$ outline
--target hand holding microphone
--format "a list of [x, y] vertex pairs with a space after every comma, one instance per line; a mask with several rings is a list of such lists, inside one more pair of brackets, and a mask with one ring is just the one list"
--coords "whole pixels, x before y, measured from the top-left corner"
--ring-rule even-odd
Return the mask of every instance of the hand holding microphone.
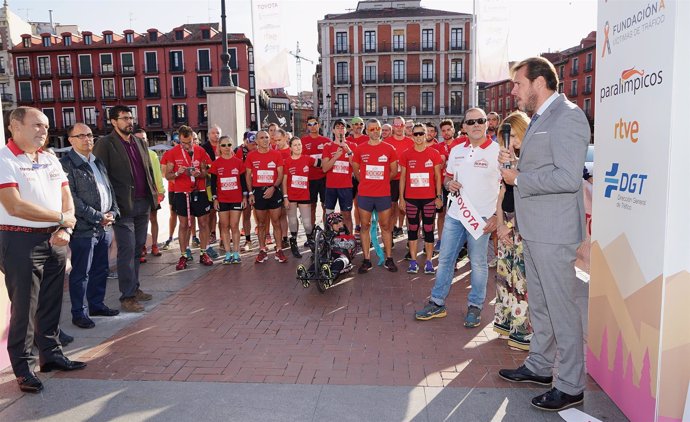
[[[503, 139], [504, 146], [506, 150], [509, 150], [510, 142], [510, 136], [512, 129], [512, 128], [510, 123], [504, 123], [501, 127], [501, 135]], [[503, 163], [503, 167], [506, 168], [511, 168], [511, 164], [509, 160], [508, 162]]]

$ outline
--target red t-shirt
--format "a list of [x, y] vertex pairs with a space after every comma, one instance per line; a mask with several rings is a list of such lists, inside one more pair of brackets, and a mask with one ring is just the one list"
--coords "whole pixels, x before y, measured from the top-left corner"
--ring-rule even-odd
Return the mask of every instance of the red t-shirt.
[[[166, 151], [165, 151], [162, 156], [160, 162], [161, 166], [167, 166], [168, 162], [174, 162], [170, 160], [170, 152], [173, 149]], [[175, 192], [175, 187], [174, 180], [168, 180], [168, 189], [169, 195]], [[165, 176], [165, 171], [163, 170], [162, 169], [163, 177]]]
[[429, 146], [434, 149], [446, 160], [447, 160], [451, 149], [455, 146], [464, 142], [459, 139], [461, 138], [452, 139], [448, 145], [445, 140], [438, 143]]
[[[333, 166], [326, 174], [326, 188], [352, 188], [352, 166], [351, 166], [348, 158], [343, 153], [335, 162]], [[337, 143], [333, 142], [326, 145], [323, 150], [323, 159], [331, 159], [340, 147]], [[354, 152], [357, 147], [355, 143], [346, 140], [349, 149]]]
[[436, 197], [435, 166], [442, 163], [442, 159], [439, 152], [432, 148], [428, 147], [421, 151], [411, 148], [404, 152], [400, 160], [399, 165], [405, 167], [406, 171], [406, 177], [404, 198], [417, 199], [430, 199]]
[[[324, 146], [332, 141], [324, 136], [318, 136], [314, 138], [308, 135], [301, 138], [303, 149], [303, 154], [311, 156], [313, 158], [321, 159]], [[310, 167], [309, 174], [309, 180], [318, 180], [324, 178], [325, 174], [320, 167]]]
[[228, 203], [240, 203], [243, 197], [242, 192], [241, 180], [245, 173], [245, 166], [241, 159], [234, 156], [228, 159], [221, 157], [217, 158], [212, 164], [209, 173], [216, 175], [217, 198], [219, 202]]
[[252, 171], [252, 187], [265, 187], [273, 185], [276, 186], [278, 168], [283, 166], [283, 160], [281, 155], [278, 151], [270, 150], [265, 153], [262, 153], [256, 150], [249, 153], [246, 158], [245, 163], [246, 168], [250, 168]]
[[309, 180], [308, 176], [310, 170], [317, 160], [307, 155], [301, 155], [299, 158], [295, 159], [291, 157], [286, 160], [284, 164], [284, 173], [287, 178], [287, 194], [290, 201], [310, 201]]
[[384, 142], [381, 142], [375, 146], [368, 143], [365, 143], [357, 147], [354, 154], [353, 161], [359, 164], [359, 180], [358, 195], [375, 197], [390, 196], [390, 163], [397, 161], [396, 152], [392, 146]]
[[[200, 170], [202, 164], [207, 166], [211, 166], [211, 159], [203, 148], [197, 145], [193, 145], [193, 155], [190, 155], [187, 151], [183, 150], [181, 145], [177, 145], [173, 149], [169, 150], [170, 155], [167, 162], [174, 164], [173, 171], [175, 172], [182, 166], [186, 168], [193, 167]], [[206, 183], [204, 177], [195, 177], [193, 181], [192, 178], [186, 171], [175, 178], [175, 192], [188, 192], [205, 190]]]
[[360, 145], [369, 141], [370, 139], [368, 135], [360, 135], [360, 137], [356, 138], [353, 137], [355, 136], [348, 136], [345, 141], [351, 142], [357, 145]]
[[[392, 136], [390, 136], [382, 141], [389, 144], [396, 150], [396, 155], [398, 162], [401, 158], [403, 153], [409, 149], [414, 147], [414, 142], [410, 137], [405, 137], [399, 141]], [[399, 180], [400, 174], [398, 173], [393, 180]]]
[[286, 148], [284, 149], [278, 149], [276, 150], [280, 153], [283, 160], [284, 161], [291, 157], [291, 150], [290, 148]]

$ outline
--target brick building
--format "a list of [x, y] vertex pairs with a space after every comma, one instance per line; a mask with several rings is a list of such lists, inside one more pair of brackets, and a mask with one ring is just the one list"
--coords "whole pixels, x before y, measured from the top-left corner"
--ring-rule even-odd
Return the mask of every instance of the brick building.
[[318, 22], [319, 43], [318, 48], [321, 55], [321, 63], [314, 78], [316, 87], [315, 107], [326, 119], [357, 116], [374, 117], [388, 122], [397, 115], [420, 120], [437, 120], [446, 116], [456, 117], [464, 113], [470, 98], [468, 86], [471, 54], [469, 37], [472, 15], [468, 14], [423, 8], [419, 0], [383, 1], [359, 1], [356, 11], [343, 14], [330, 14]]
[[[11, 50], [15, 75], [18, 104], [40, 108], [51, 120], [51, 142], [53, 146], [63, 146], [65, 129], [76, 122], [86, 122], [97, 133], [109, 132], [111, 128], [107, 117], [107, 110], [114, 105], [123, 104], [131, 107], [139, 126], [149, 131], [149, 138], [158, 141], [167, 140], [173, 130], [184, 124], [205, 132], [209, 126], [205, 87], [220, 85], [220, 58], [222, 45], [217, 23], [183, 25], [163, 34], [153, 27], [142, 34], [127, 29], [121, 34], [105, 31], [99, 35], [85, 30], [80, 33], [64, 32], [58, 35], [44, 33], [39, 36], [24, 34], [21, 42]], [[253, 54], [251, 42], [242, 34], [228, 34], [228, 43], [233, 84], [249, 91], [246, 100], [247, 117], [246, 126], [250, 127], [256, 118], [253, 87]]]
[[[595, 91], [596, 39], [596, 31], [592, 31], [588, 36], [582, 39], [579, 45], [567, 49], [559, 52], [543, 53], [542, 56], [553, 63], [559, 76], [558, 93], [564, 93], [569, 100], [576, 104], [585, 112], [593, 132], [594, 122]], [[480, 96], [485, 95], [485, 107], [486, 111], [496, 111], [503, 117], [513, 111], [517, 110], [517, 105], [511, 93], [512, 83], [510, 79], [507, 79], [486, 84], [481, 90]]]

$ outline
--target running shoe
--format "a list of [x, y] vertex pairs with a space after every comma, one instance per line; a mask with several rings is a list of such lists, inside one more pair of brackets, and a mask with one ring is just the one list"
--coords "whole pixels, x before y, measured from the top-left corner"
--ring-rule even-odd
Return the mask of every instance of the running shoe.
[[256, 258], [255, 263], [264, 263], [266, 262], [268, 258], [268, 254], [266, 250], [262, 249], [263, 250], [260, 250]]
[[440, 306], [430, 301], [423, 309], [415, 313], [415, 319], [423, 321], [429, 320], [435, 318], [441, 318], [447, 316], [446, 308], [445, 305]]
[[424, 269], [424, 273], [427, 274], [435, 274], [436, 271], [435, 270], [432, 262], [427, 260]]
[[275, 259], [280, 263], [285, 263], [289, 260], [288, 259], [284, 254], [282, 249], [277, 249], [275, 255]]
[[234, 252], [233, 255], [232, 260], [232, 264], [241, 264], [241, 258], [239, 252]]
[[151, 249], [151, 255], [158, 257], [162, 255], [158, 246], [159, 245], [153, 245]]
[[176, 266], [176, 270], [178, 271], [181, 270], [186, 269], [188, 264], [186, 263], [188, 262], [187, 257], [183, 255], [184, 256], [180, 256], [179, 260]]
[[387, 257], [384, 263], [384, 266], [388, 271], [393, 272], [397, 272], [398, 270], [397, 266], [394, 261], [392, 257]]
[[410, 261], [409, 264], [407, 271], [408, 274], [417, 274], [419, 270], [419, 269], [418, 265], [416, 261]]
[[233, 264], [233, 257], [232, 253], [228, 252], [226, 252], [225, 257], [222, 262], [223, 265]]
[[199, 261], [202, 265], [207, 266], [211, 266], [213, 265], [213, 261], [210, 257], [209, 254], [203, 252], [200, 254], [200, 258]]

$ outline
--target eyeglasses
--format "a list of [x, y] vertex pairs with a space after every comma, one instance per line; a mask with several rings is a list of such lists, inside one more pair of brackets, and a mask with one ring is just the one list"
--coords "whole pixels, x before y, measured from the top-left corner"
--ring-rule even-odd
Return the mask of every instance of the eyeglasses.
[[413, 135], [416, 136], [424, 136], [427, 134], [423, 132], [414, 132]]
[[312, 127], [318, 125], [318, 122], [311, 122], [307, 123], [308, 128], [309, 127]]
[[379, 127], [371, 127], [373, 128], [368, 128], [367, 130], [368, 132], [375, 131], [381, 131], [381, 128]]
[[403, 127], [406, 125], [402, 124], [393, 124], [394, 127]]
[[117, 120], [134, 121], [134, 117], [128, 116], [126, 117], [119, 117], [115, 119]]
[[222, 144], [219, 144], [220, 147], [232, 147], [232, 144], [226, 143]]
[[82, 140], [90, 139], [88, 140], [94, 139], [94, 135], [92, 134], [79, 134], [77, 135], [73, 135], [69, 136], [72, 137], [79, 138], [77, 139], [84, 141]]
[[469, 126], [472, 126], [476, 124], [480, 124], [481, 125], [486, 123], [488, 119], [484, 118], [480, 118], [478, 119], [469, 119], [465, 121], [465, 124]]

